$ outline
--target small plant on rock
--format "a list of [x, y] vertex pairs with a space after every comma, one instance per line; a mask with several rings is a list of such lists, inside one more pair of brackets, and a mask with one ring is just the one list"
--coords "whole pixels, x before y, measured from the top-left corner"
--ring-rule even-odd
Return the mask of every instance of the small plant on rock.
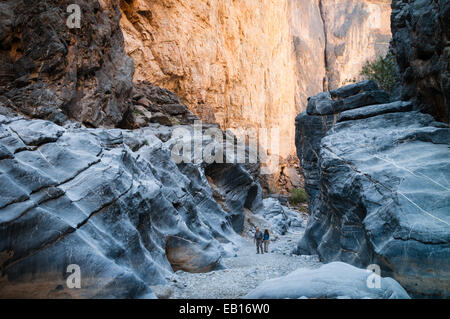
[[385, 57], [380, 56], [373, 61], [367, 61], [363, 67], [360, 75], [369, 80], [373, 80], [384, 90], [390, 93], [394, 87], [396, 82], [399, 77], [396, 63], [395, 58], [392, 54], [388, 53]]
[[298, 205], [306, 202], [307, 199], [305, 190], [300, 188], [293, 188], [290, 190], [289, 203], [292, 205]]

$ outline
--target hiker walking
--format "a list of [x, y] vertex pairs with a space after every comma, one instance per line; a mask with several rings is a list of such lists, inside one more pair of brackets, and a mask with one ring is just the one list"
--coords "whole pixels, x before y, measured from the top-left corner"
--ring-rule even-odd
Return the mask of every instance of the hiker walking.
[[261, 251], [261, 254], [264, 254], [262, 245], [263, 241], [263, 235], [261, 231], [260, 231], [258, 227], [257, 226], [256, 231], [254, 237], [254, 242], [256, 243], [257, 253], [258, 255]]
[[268, 253], [268, 248], [270, 241], [270, 237], [268, 229], [265, 229], [263, 237], [264, 248], [264, 252], [267, 253]]

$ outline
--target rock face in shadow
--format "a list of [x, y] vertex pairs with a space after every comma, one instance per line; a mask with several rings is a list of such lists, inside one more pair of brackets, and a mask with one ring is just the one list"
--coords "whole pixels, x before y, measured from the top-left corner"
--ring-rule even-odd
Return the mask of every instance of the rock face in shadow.
[[[175, 164], [167, 145], [154, 135], [164, 129], [151, 127], [133, 131], [117, 129], [91, 129], [72, 124], [62, 127], [45, 120], [30, 120], [0, 116], [0, 244], [0, 297], [65, 298], [123, 298], [154, 297], [148, 285], [164, 284], [174, 271], [180, 269], [193, 272], [208, 271], [220, 265], [220, 260], [225, 251], [221, 243], [231, 244], [233, 238], [232, 217], [215, 201], [213, 192], [204, 173], [203, 164]], [[67, 267], [72, 264], [79, 265], [81, 272], [81, 289], [69, 289], [66, 284]], [[242, 180], [250, 182], [239, 188], [246, 207], [252, 207], [254, 198], [250, 194], [253, 181], [247, 172]], [[232, 182], [235, 187], [239, 187], [240, 174], [238, 169]]]
[[433, 0], [393, 0], [392, 5], [391, 27], [393, 34], [392, 45], [402, 77], [403, 91], [403, 99], [413, 99], [419, 108], [431, 114], [437, 119], [446, 123], [450, 122], [450, 44], [450, 2]]
[[60, 124], [70, 118], [94, 127], [103, 126], [114, 126], [118, 124], [129, 107], [134, 67], [132, 59], [124, 51], [123, 36], [119, 25], [120, 17], [119, 1], [113, 0], [100, 1], [94, 0], [83, 0], [75, 2], [81, 9], [80, 28], [68, 28], [67, 21], [71, 21], [69, 7], [74, 1], [8, 0], [0, 3], [0, 104], [33, 118], [48, 119]]
[[[450, 254], [450, 164], [448, 160], [450, 153], [450, 130], [447, 125], [436, 121], [429, 115], [414, 111], [410, 102], [398, 102], [364, 106], [339, 113], [324, 115], [312, 115], [305, 112], [299, 115], [296, 120], [297, 132], [296, 141], [298, 154], [302, 165], [311, 216], [304, 236], [299, 242], [298, 254], [318, 254], [326, 262], [339, 260], [360, 267], [365, 267], [370, 264], [379, 264], [382, 270], [382, 276], [392, 276], [412, 295], [443, 297], [450, 296], [449, 266]], [[341, 98], [334, 92], [334, 100], [329, 99], [328, 103], [345, 100], [350, 97]], [[338, 92], [350, 92], [358, 94], [351, 85]], [[316, 99], [323, 103], [326, 99]]]
[[[246, 298], [253, 299], [283, 299], [287, 298], [292, 299], [306, 298], [347, 299], [410, 299], [410, 297], [397, 281], [389, 277], [385, 278], [378, 277], [372, 279], [368, 276], [376, 276], [364, 269], [360, 269], [345, 263], [339, 262], [334, 262], [322, 266], [317, 269], [299, 269], [283, 277], [273, 279], [265, 281], [246, 296]], [[369, 281], [372, 286], [368, 286]], [[376, 286], [378, 281], [379, 287]]]

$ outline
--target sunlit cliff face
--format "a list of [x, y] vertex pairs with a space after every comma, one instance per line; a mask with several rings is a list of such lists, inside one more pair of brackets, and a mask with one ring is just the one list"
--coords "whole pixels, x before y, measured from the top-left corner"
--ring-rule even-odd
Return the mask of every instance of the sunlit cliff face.
[[330, 89], [335, 89], [346, 84], [350, 81], [355, 80], [360, 80], [359, 74], [365, 62], [386, 53], [388, 48], [391, 37], [390, 21], [391, 7], [391, 0], [321, 0], [321, 9], [327, 41], [326, 56], [328, 81]]
[[226, 0], [123, 0], [120, 5], [123, 13], [121, 24], [125, 39], [126, 50], [135, 62], [135, 80], [147, 80], [177, 93], [183, 100], [203, 121], [219, 123], [222, 128], [278, 128], [280, 136], [279, 143], [279, 155], [284, 157], [295, 153], [294, 136], [294, 120], [296, 115], [306, 107], [307, 97], [319, 93], [329, 86], [337, 86], [346, 80], [356, 78], [363, 62], [388, 49], [390, 1], [314, 0], [248, 0], [244, 1]]

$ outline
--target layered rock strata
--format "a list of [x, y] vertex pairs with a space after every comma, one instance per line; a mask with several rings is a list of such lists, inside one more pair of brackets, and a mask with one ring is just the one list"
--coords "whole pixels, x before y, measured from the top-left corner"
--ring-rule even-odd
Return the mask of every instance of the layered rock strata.
[[8, 0], [0, 3], [0, 103], [7, 107], [30, 117], [51, 120], [61, 125], [68, 119], [79, 121], [90, 127], [106, 126], [113, 127], [122, 121], [123, 115], [129, 108], [132, 88], [132, 80], [134, 69], [133, 61], [125, 52], [122, 32], [119, 25], [120, 17], [119, 3], [115, 0], [98, 1], [84, 0], [75, 2], [80, 11], [79, 28], [74, 24], [69, 23], [76, 17], [69, 13], [73, 1]]
[[[123, 13], [121, 24], [125, 39], [126, 50], [133, 59], [136, 67], [135, 81], [146, 80], [175, 92], [189, 108], [205, 122], [217, 122], [223, 129], [278, 127], [280, 131], [280, 146], [279, 155], [284, 159], [295, 154], [294, 134], [293, 120], [298, 112], [305, 109], [308, 97], [316, 94], [328, 88], [335, 88], [358, 77], [363, 63], [385, 53], [389, 47], [390, 31], [389, 18], [391, 9], [388, 0], [326, 0], [254, 0], [241, 2], [225, 1], [135, 0], [120, 2]], [[269, 146], [269, 151], [276, 151]]]
[[[154, 297], [149, 285], [164, 284], [174, 271], [203, 272], [219, 267], [221, 258], [226, 254], [221, 243], [230, 245], [236, 234], [233, 229], [241, 226], [244, 207], [251, 208], [261, 206], [259, 187], [248, 173], [238, 165], [229, 164], [220, 176], [214, 175], [216, 182], [224, 187], [229, 184], [233, 191], [224, 195], [227, 211], [217, 202], [205, 174], [206, 164], [183, 163], [176, 166], [170, 151], [171, 139], [170, 127], [165, 127], [169, 141], [165, 143], [158, 137], [165, 129], [158, 124], [141, 130], [89, 129], [75, 123], [62, 127], [48, 121], [0, 116], [0, 256], [0, 297], [61, 298], [127, 298]], [[81, 271], [81, 289], [69, 289], [66, 281], [71, 274], [67, 268], [71, 265], [77, 265]]]

